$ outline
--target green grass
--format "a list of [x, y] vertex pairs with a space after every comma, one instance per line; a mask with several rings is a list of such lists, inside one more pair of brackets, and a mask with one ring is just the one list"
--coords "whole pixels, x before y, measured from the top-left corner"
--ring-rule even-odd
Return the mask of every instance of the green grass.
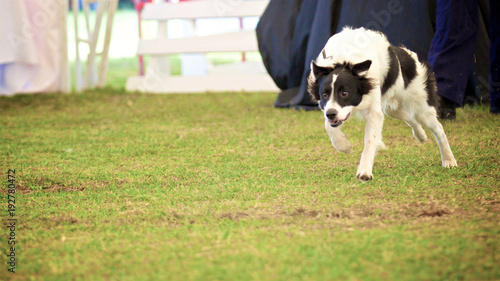
[[[105, 89], [76, 94], [49, 94], [0, 98], [1, 167], [3, 173], [15, 168], [17, 173], [16, 213], [18, 221], [16, 251], [18, 262], [15, 274], [8, 273], [5, 261], [0, 272], [1, 280], [500, 280], [499, 249], [500, 117], [491, 115], [485, 107], [459, 109], [456, 122], [442, 122], [460, 167], [453, 169], [441, 168], [438, 148], [433, 138], [423, 144], [417, 142], [404, 122], [386, 119], [384, 137], [388, 149], [379, 152], [374, 167], [374, 181], [364, 184], [355, 178], [355, 173], [362, 149], [363, 123], [353, 118], [343, 128], [355, 147], [352, 155], [335, 152], [324, 130], [321, 113], [272, 108], [275, 97], [273, 93], [211, 93], [200, 95], [148, 95]], [[7, 179], [1, 186], [3, 215], [7, 213]], [[7, 254], [7, 235], [4, 231], [0, 243]]]

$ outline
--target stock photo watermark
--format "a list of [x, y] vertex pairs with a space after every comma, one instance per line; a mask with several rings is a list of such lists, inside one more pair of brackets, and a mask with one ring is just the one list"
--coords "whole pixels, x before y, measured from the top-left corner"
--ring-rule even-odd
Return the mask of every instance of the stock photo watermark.
[[[403, 12], [404, 8], [400, 0], [392, 0], [387, 3], [386, 8], [378, 11], [371, 10], [370, 15], [374, 19], [363, 25], [364, 28], [374, 30], [380, 30], [384, 27], [387, 27], [391, 22], [394, 15], [397, 15]], [[346, 44], [341, 46], [343, 54], [351, 55], [367, 47], [372, 41], [372, 37], [378, 35], [375, 33], [357, 33], [354, 38], [354, 45]], [[332, 59], [333, 57], [325, 53], [325, 50], [322, 50], [324, 59]]]
[[234, 10], [244, 2], [243, 0], [216, 0], [212, 2], [212, 4], [216, 12], [219, 17], [223, 16], [227, 13]]
[[41, 1], [39, 5], [40, 9], [36, 11], [29, 17], [22, 17], [22, 23], [17, 31], [18, 32], [9, 32], [8, 37], [9, 42], [11, 45], [13, 50], [17, 52], [21, 49], [23, 45], [27, 45], [34, 38], [36, 33], [36, 29], [42, 29], [53, 23], [58, 13], [57, 13], [64, 4], [65, 0], [49, 0], [45, 1]]
[[17, 260], [16, 253], [16, 229], [17, 225], [16, 208], [16, 169], [9, 169], [7, 173], [7, 184], [8, 188], [7, 205], [7, 211], [8, 217], [6, 226], [8, 235], [7, 245], [7, 270], [12, 273], [16, 273]]

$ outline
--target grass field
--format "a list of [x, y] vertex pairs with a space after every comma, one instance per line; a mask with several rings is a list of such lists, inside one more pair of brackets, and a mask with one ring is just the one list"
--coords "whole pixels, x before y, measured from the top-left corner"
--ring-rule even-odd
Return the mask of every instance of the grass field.
[[438, 148], [433, 138], [423, 144], [417, 142], [404, 122], [386, 119], [384, 140], [388, 148], [377, 155], [372, 182], [363, 184], [354, 177], [362, 148], [363, 122], [353, 119], [343, 129], [355, 146], [353, 155], [345, 155], [334, 151], [324, 130], [321, 113], [272, 108], [274, 93], [212, 93], [201, 95], [153, 95], [128, 93], [111, 88], [79, 94], [0, 97], [1, 168], [4, 175], [1, 190], [5, 226], [8, 218], [7, 177], [8, 168], [16, 171], [15, 217], [17, 221], [15, 234], [16, 274], [7, 272], [8, 230], [2, 236], [3, 259], [0, 280], [387, 280], [500, 280], [500, 227], [499, 222], [500, 200], [500, 116], [489, 115], [487, 107], [460, 108], [456, 122], [442, 122], [460, 167], [453, 169], [441, 168]]

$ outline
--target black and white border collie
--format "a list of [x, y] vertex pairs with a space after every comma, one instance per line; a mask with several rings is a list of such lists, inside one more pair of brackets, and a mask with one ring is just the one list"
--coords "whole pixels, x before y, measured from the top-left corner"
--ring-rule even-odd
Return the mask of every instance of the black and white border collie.
[[377, 149], [385, 147], [382, 141], [382, 131], [384, 119], [384, 113], [390, 117], [403, 120], [412, 128], [414, 137], [423, 143], [427, 138], [422, 126], [428, 129], [434, 134], [440, 150], [443, 167], [453, 167], [457, 165], [442, 126], [437, 118], [438, 97], [434, 75], [427, 64], [419, 61], [415, 53], [403, 47], [392, 46], [382, 33], [361, 28], [357, 29], [346, 27], [339, 33], [331, 37], [316, 60], [311, 62], [311, 72], [308, 78], [308, 91], [318, 103], [324, 114], [326, 130], [335, 149], [345, 153], [352, 153], [352, 146], [341, 129], [341, 125], [355, 112], [366, 120], [364, 147], [356, 177], [365, 182], [373, 179], [372, 168]]

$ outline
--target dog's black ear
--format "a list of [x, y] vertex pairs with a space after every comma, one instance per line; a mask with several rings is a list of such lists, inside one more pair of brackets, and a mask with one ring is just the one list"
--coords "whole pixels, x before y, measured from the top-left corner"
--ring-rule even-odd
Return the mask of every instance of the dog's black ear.
[[316, 79], [317, 79], [321, 76], [329, 74], [332, 70], [333, 72], [333, 67], [323, 66], [319, 66], [314, 59], [311, 63], [311, 71]]
[[366, 74], [370, 67], [372, 63], [372, 61], [371, 60], [367, 60], [360, 63], [356, 64], [352, 67], [352, 71], [355, 75], [362, 76], [366, 75]]
[[329, 74], [332, 70], [333, 72], [333, 68], [329, 67], [318, 66], [316, 62], [313, 59], [311, 62], [311, 71], [307, 79], [307, 92], [310, 94], [314, 101], [319, 101], [320, 99], [319, 92], [319, 79], [323, 76]]

